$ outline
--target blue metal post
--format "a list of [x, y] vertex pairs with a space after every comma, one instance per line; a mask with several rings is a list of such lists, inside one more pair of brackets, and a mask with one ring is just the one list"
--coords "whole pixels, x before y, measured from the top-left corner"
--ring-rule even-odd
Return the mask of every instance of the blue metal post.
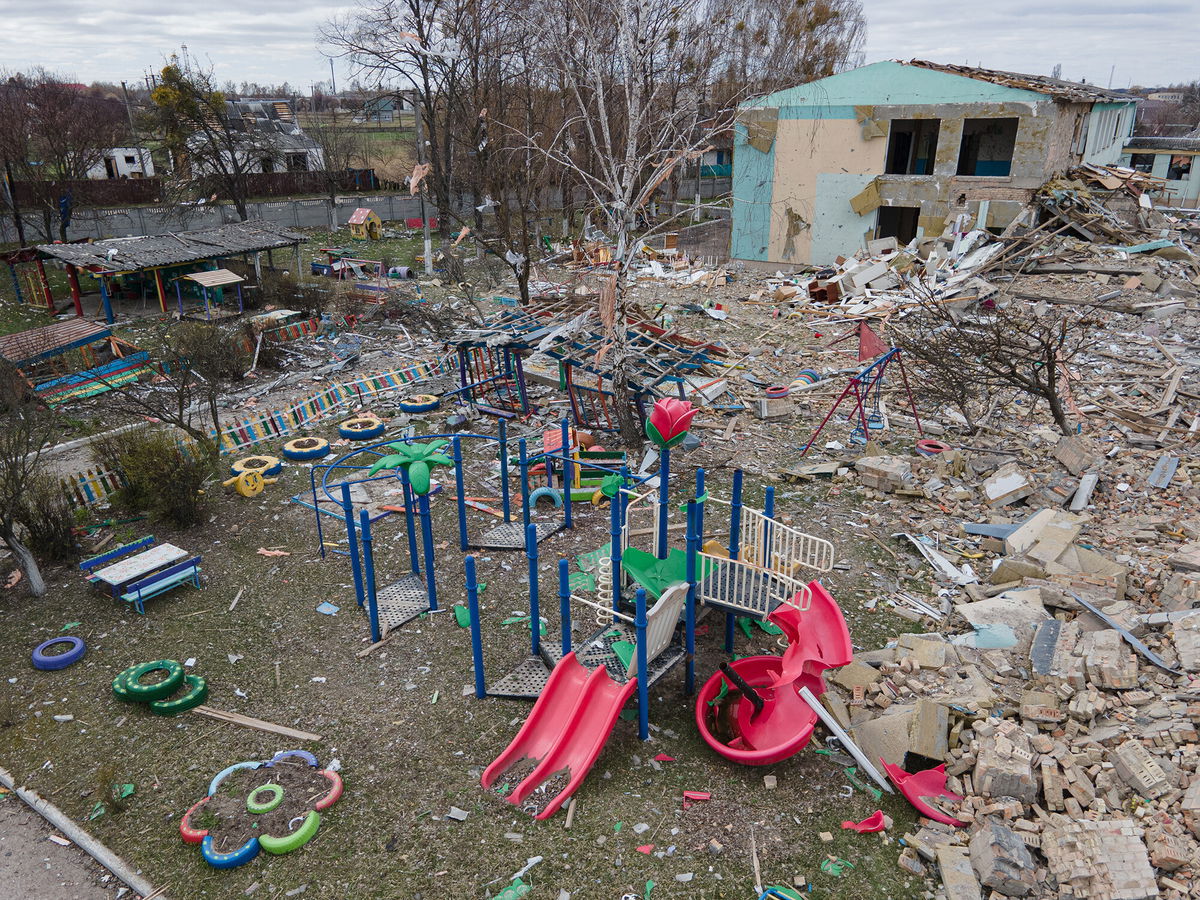
[[310, 486], [312, 492], [314, 515], [320, 554], [321, 558], [325, 558], [325, 543], [323, 540], [323, 530], [321, 520], [321, 512], [319, 507], [315, 483], [315, 472], [316, 468], [315, 466], [310, 469]]
[[686, 571], [688, 590], [685, 611], [685, 647], [686, 657], [685, 692], [690, 696], [694, 691], [695, 623], [695, 602], [698, 576], [697, 568], [700, 537], [697, 531], [697, 523], [699, 516], [700, 504], [693, 501], [687, 504]]
[[699, 467], [696, 472], [696, 483], [695, 492], [697, 507], [697, 521], [696, 530], [701, 546], [704, 541], [704, 515], [705, 507], [702, 499], [704, 496], [706, 487], [705, 482], [705, 470]]
[[115, 320], [110, 298], [107, 290], [105, 277], [102, 274], [98, 279], [102, 301], [106, 322], [109, 324], [113, 324]]
[[434, 563], [434, 548], [428, 495], [423, 494], [418, 499], [424, 551], [425, 581], [430, 610], [438, 610], [436, 594], [436, 581]]
[[621, 514], [623, 491], [619, 491], [610, 501], [610, 556], [612, 579], [612, 607], [614, 611], [619, 610], [622, 585], [621, 565], [622, 551]]
[[522, 504], [522, 523], [523, 531], [530, 523], [529, 497], [530, 493], [528, 477], [528, 466], [527, 443], [525, 438], [520, 438], [519, 443], [519, 470]]
[[646, 742], [649, 738], [648, 723], [648, 687], [649, 681], [647, 669], [648, 665], [646, 638], [647, 623], [646, 594], [645, 590], [639, 587], [636, 594], [635, 620], [636, 640], [637, 679], [639, 726], [639, 739]]
[[460, 549], [464, 552], [468, 550], [468, 540], [463, 463], [460, 436], [455, 436], [452, 440], [452, 457], [454, 462], [457, 499], [458, 525], [459, 531]]
[[511, 521], [510, 500], [510, 489], [508, 471], [509, 466], [508, 449], [507, 428], [506, 419], [499, 419], [500, 480], [501, 486], [502, 509], [505, 523]]
[[[762, 537], [763, 545], [762, 552], [763, 564], [769, 571], [773, 565], [772, 553], [771, 548], [773, 533], [770, 521], [765, 521], [763, 525], [763, 533]], [[772, 485], [765, 488], [764, 514], [765, 520], [773, 520], [775, 512], [775, 489]]]
[[475, 558], [468, 554], [465, 558], [465, 575], [471, 636], [476, 698], [482, 699], [486, 697], [484, 666], [478, 598], [478, 593]]
[[531, 631], [531, 655], [536, 656], [540, 653], [540, 613], [538, 591], [538, 550], [536, 536], [536, 526], [531, 524], [526, 529], [526, 552], [528, 560]]
[[347, 528], [348, 542], [357, 601], [359, 607], [364, 606], [364, 590], [358, 550], [356, 527], [353, 517], [353, 508], [350, 498], [350, 489], [348, 484], [342, 483], [342, 505], [345, 522]]
[[[740, 529], [741, 525], [743, 474], [741, 469], [734, 471], [731, 504], [731, 514], [730, 537], [728, 549], [730, 560], [736, 560], [740, 557], [741, 545]], [[736, 616], [731, 612], [727, 612], [725, 623], [725, 648], [726, 652], [732, 652], [734, 645], [734, 632]]]
[[401, 472], [402, 491], [404, 502], [410, 560], [412, 574], [419, 575], [421, 571], [418, 559], [418, 554], [416, 534], [416, 524], [413, 507], [416, 503], [416, 499], [411, 487], [407, 470], [402, 467]]
[[564, 657], [571, 652], [572, 647], [569, 576], [569, 565], [567, 559], [560, 559], [558, 565], [558, 577], [560, 608], [560, 620], [562, 632], [561, 641], [562, 653]]
[[563, 459], [562, 474], [563, 507], [565, 528], [569, 529], [573, 528], [572, 519], [572, 505], [571, 492], [574, 480], [574, 466], [570, 461], [569, 435], [570, 431], [567, 418], [564, 418], [561, 423], [562, 445], [561, 449]]
[[370, 518], [368, 510], [364, 509], [359, 512], [362, 532], [363, 563], [367, 597], [367, 607], [369, 616], [372, 642], [377, 643], [382, 638], [379, 622], [373, 561], [373, 540], [370, 529]]
[[658, 559], [666, 559], [668, 542], [669, 482], [670, 450], [664, 447], [660, 451], [658, 514], [657, 542], [656, 555]]

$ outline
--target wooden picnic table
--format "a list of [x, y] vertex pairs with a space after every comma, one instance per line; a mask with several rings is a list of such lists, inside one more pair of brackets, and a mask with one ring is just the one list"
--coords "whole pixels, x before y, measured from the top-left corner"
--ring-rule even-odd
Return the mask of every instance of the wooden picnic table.
[[169, 543], [162, 543], [142, 552], [121, 560], [93, 573], [94, 579], [110, 586], [115, 596], [123, 586], [182, 560], [188, 556], [189, 552]]

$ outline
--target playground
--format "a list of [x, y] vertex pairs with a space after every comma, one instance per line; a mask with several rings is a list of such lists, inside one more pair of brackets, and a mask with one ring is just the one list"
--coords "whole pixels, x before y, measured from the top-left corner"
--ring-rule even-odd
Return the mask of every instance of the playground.
[[[870, 543], [799, 545], [828, 488], [783, 491], [736, 471], [706, 450], [669, 449], [670, 490], [659, 504], [662, 463], [581, 448], [578, 434], [551, 427], [518, 438], [494, 421], [484, 437], [387, 428], [383, 436], [343, 443], [317, 464], [290, 461], [250, 498], [228, 491], [218, 502], [219, 524], [178, 536], [156, 528], [156, 537], [203, 555], [204, 591], [182, 587], [145, 601], [146, 614], [95, 595], [79, 577], [57, 576], [48, 599], [19, 610], [37, 634], [52, 637], [88, 603], [88, 656], [60, 674], [54, 703], [25, 708], [40, 693], [21, 645], [3, 648], [0, 671], [17, 679], [0, 714], [5, 756], [33, 786], [79, 820], [93, 814], [107, 780], [136, 784], [132, 799], [87, 821], [87, 829], [183, 897], [238, 896], [257, 883], [275, 897], [307, 884], [305, 896], [397, 896], [389, 885], [404, 884], [405, 896], [496, 895], [535, 857], [543, 857], [523, 877], [538, 896], [615, 897], [624, 892], [657, 897], [750, 896], [752, 846], [768, 884], [790, 885], [801, 874], [833, 896], [862, 896], [882, 884], [898, 898], [916, 889], [881, 844], [838, 827], [881, 808], [901, 826], [915, 817], [902, 797], [853, 788], [820, 738], [765, 765], [744, 765], [716, 752], [696, 720], [697, 695], [709, 700], [722, 663], [739, 656], [787, 658], [781, 636], [743, 617], [730, 631], [725, 607], [696, 602], [689, 667], [687, 593], [804, 615], [835, 597], [857, 646], [873, 646], [904, 623], [862, 607], [861, 578], [879, 563]], [[210, 684], [209, 704], [321, 736], [307, 747], [322, 760], [339, 759], [347, 793], [325, 817], [312, 854], [294, 853], [219, 872], [180, 842], [178, 820], [215, 773], [238, 760], [266, 759], [295, 741], [205, 718], [140, 716], [106, 699], [107, 685], [133, 658], [191, 658]], [[549, 681], [588, 681], [612, 699], [589, 711], [595, 761], [558, 803], [562, 779], [531, 783], [514, 799], [496, 788], [516, 785], [520, 767], [502, 771], [506, 747], [522, 752], [522, 722], [538, 720], [531, 695], [570, 696]], [[437, 600], [403, 621], [383, 615], [386, 587], [413, 576], [413, 551], [422, 582], [433, 564]], [[755, 561], [771, 590], [719, 574], [732, 556]], [[507, 507], [498, 479], [505, 463], [515, 547], [487, 546]], [[612, 581], [598, 571], [621, 551], [624, 601], [614, 619]], [[501, 683], [533, 662], [541, 669], [524, 698]], [[366, 493], [347, 531], [340, 485]], [[662, 547], [671, 574], [683, 570], [683, 593], [655, 575]], [[532, 569], [545, 630], [530, 628]], [[391, 461], [400, 454], [423, 460], [429, 479]], [[616, 507], [627, 521], [614, 532], [614, 502], [600, 487], [617, 477]], [[854, 863], [827, 875], [819, 867], [830, 855]], [[540, 537], [532, 560], [521, 533], [528, 525]], [[570, 609], [572, 646], [563, 645], [562, 609]], [[337, 443], [337, 421], [313, 435]], [[472, 643], [471, 595], [477, 600], [477, 645]], [[571, 490], [562, 495], [564, 469], [575, 469]], [[425, 491], [405, 500], [405, 479]], [[557, 660], [569, 651], [579, 661], [575, 670]], [[552, 751], [577, 752], [551, 737]], [[372, 635], [372, 592], [380, 631]]]

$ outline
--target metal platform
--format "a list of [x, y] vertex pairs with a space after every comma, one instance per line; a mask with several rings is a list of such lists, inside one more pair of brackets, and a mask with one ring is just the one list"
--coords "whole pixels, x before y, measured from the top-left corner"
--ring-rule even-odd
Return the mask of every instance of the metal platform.
[[410, 573], [377, 591], [376, 602], [381, 629], [384, 634], [404, 624], [430, 609], [428, 595], [422, 576]]
[[543, 658], [530, 656], [525, 659], [511, 672], [487, 688], [487, 695], [492, 696], [529, 699], [536, 699], [542, 692], [550, 676], [551, 668]]
[[[525, 549], [525, 536], [523, 526], [518, 522], [512, 523], [502, 523], [483, 533], [478, 539], [469, 545], [474, 549], [500, 549], [521, 550]], [[545, 539], [563, 528], [562, 523], [535, 523], [537, 542], [541, 543]]]

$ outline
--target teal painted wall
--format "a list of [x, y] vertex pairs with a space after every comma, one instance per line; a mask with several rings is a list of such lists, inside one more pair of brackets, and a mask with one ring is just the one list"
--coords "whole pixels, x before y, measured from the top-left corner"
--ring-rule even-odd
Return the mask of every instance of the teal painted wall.
[[875, 224], [875, 212], [859, 217], [849, 205], [849, 200], [864, 190], [876, 176], [872, 174], [822, 173], [817, 176], [817, 188], [813, 222], [811, 262], [816, 265], [831, 265], [838, 256], [846, 256], [865, 246], [864, 233]]
[[1121, 157], [1126, 139], [1132, 135], [1135, 121], [1136, 104], [1132, 101], [1127, 102], [1097, 103], [1093, 105], [1088, 117], [1088, 132], [1083, 157], [1083, 162], [1103, 165], [1116, 164]]
[[1039, 102], [1048, 99], [1045, 95], [961, 76], [885, 60], [781, 91], [742, 104], [743, 108], [781, 106], [780, 118], [810, 118], [809, 112], [815, 109], [828, 109], [823, 118], [852, 118], [855, 105], [906, 105], [1022, 101]]
[[734, 132], [734, 165], [732, 187], [732, 216], [735, 227], [731, 229], [731, 258], [766, 261], [770, 233], [770, 222], [775, 162], [773, 141], [769, 152], [762, 153], [747, 142], [747, 130], [744, 124], [736, 124]]

